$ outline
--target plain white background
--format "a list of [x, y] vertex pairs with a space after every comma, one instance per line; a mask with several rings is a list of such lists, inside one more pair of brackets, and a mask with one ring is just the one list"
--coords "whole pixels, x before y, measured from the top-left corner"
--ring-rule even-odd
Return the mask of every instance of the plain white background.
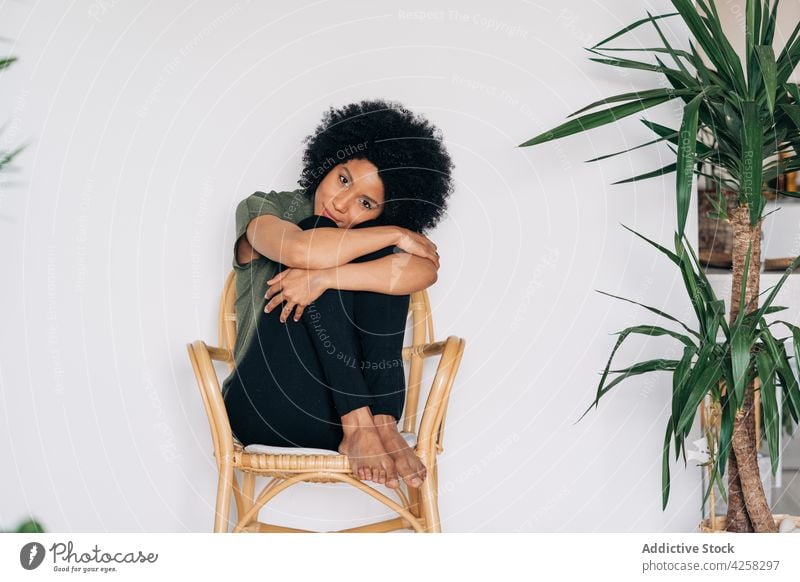
[[[661, 509], [661, 450], [671, 388], [667, 375], [628, 380], [580, 422], [620, 328], [656, 320], [641, 309], [594, 292], [598, 288], [689, 317], [689, 305], [670, 263], [621, 227], [621, 222], [669, 245], [675, 227], [674, 176], [621, 187], [610, 183], [667, 164], [672, 154], [667, 149], [647, 148], [597, 164], [582, 161], [650, 140], [647, 129], [635, 119], [532, 149], [516, 147], [593, 100], [662, 83], [656, 75], [625, 73], [589, 61], [584, 49], [650, 12], [668, 12], [668, 1], [463, 2], [298, 2], [294, 3], [220, 2], [145, 3], [101, 0], [55, 5], [32, 1], [4, 3], [3, 52], [20, 57], [0, 78], [0, 118], [4, 150], [29, 140], [0, 196], [4, 325], [0, 350], [0, 464], [3, 468], [0, 525], [9, 527], [30, 513], [52, 531], [211, 531], [217, 478], [208, 425], [184, 345], [196, 338], [215, 343], [218, 294], [231, 265], [235, 205], [255, 190], [295, 188], [303, 144], [327, 108], [373, 96], [396, 100], [440, 126], [456, 165], [456, 188], [445, 219], [431, 235], [443, 257], [439, 280], [430, 291], [437, 339], [453, 334], [466, 338], [467, 347], [450, 403], [439, 473], [443, 529], [450, 532], [557, 532], [693, 531], [700, 519], [700, 470], [674, 462], [671, 502]], [[262, 515], [264, 521], [319, 530], [346, 528], [390, 515], [383, 506], [342, 486], [305, 485], [286, 490]], [[621, 352], [619, 365], [678, 352], [670, 341], [640, 339]], [[649, 118], [678, 125], [676, 107], [666, 104]], [[655, 35], [642, 30], [619, 46], [653, 46]], [[668, 35], [680, 46], [686, 34], [665, 24]]]

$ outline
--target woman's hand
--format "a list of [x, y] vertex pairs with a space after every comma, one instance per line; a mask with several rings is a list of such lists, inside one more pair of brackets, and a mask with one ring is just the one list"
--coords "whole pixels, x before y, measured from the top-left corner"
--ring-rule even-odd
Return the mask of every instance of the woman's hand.
[[437, 247], [432, 241], [422, 234], [401, 227], [397, 227], [399, 231], [399, 239], [394, 245], [409, 253], [429, 259], [436, 265], [437, 271], [439, 268], [439, 256], [437, 251]]
[[269, 312], [285, 301], [280, 317], [280, 321], [284, 324], [294, 309], [294, 321], [299, 321], [305, 308], [322, 294], [328, 287], [326, 274], [327, 270], [319, 269], [287, 268], [266, 282], [270, 285], [265, 296], [268, 301], [265, 307], [265, 312]]

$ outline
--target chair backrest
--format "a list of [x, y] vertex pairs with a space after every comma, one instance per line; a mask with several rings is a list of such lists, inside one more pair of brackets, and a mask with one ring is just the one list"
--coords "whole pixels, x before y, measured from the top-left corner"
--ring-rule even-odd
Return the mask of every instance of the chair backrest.
[[[233, 352], [237, 331], [236, 304], [236, 273], [231, 269], [225, 281], [219, 308], [218, 332], [219, 338], [219, 347], [231, 353], [228, 362], [229, 372], [234, 368]], [[407, 347], [418, 347], [435, 342], [431, 309], [427, 289], [411, 293], [409, 305], [409, 313], [412, 319], [411, 343]], [[416, 350], [404, 350], [404, 356], [408, 352], [409, 368], [405, 410], [402, 430], [409, 432], [417, 432], [417, 418], [424, 361], [424, 357]]]

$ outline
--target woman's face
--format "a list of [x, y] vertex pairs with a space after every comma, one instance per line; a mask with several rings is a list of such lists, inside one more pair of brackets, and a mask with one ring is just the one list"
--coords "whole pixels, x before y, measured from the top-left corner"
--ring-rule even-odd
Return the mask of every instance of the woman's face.
[[351, 159], [333, 167], [323, 179], [316, 191], [314, 201], [314, 215], [325, 215], [334, 220], [339, 228], [349, 228], [370, 219], [377, 218], [383, 210], [384, 196], [383, 183], [379, 176], [377, 167], [366, 159]]

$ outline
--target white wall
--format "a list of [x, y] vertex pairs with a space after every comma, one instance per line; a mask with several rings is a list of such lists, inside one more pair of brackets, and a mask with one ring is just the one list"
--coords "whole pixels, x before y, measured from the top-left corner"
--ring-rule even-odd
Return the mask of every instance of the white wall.
[[[0, 77], [0, 122], [8, 120], [3, 146], [32, 140], [0, 197], [6, 327], [0, 346], [2, 401], [0, 465], [8, 469], [0, 498], [0, 525], [9, 526], [30, 511], [52, 531], [211, 531], [216, 480], [209, 430], [184, 345], [193, 339], [215, 340], [218, 293], [230, 266], [235, 204], [254, 190], [294, 188], [300, 165], [302, 141], [329, 106], [369, 97], [395, 98], [441, 126], [457, 165], [458, 185], [446, 219], [432, 236], [443, 255], [439, 281], [431, 291], [437, 336], [463, 335], [468, 345], [452, 396], [440, 469], [442, 518], [445, 531], [692, 531], [699, 520], [700, 470], [673, 464], [672, 501], [664, 513], [660, 507], [661, 449], [671, 386], [666, 376], [626, 381], [578, 424], [574, 423], [591, 401], [615, 337], [609, 334], [632, 324], [656, 321], [642, 310], [594, 292], [600, 288], [686, 316], [690, 310], [670, 263], [619, 226], [621, 222], [669, 245], [675, 225], [673, 178], [613, 187], [612, 182], [668, 163], [669, 151], [647, 148], [597, 165], [581, 161], [651, 139], [637, 119], [534, 149], [515, 147], [591, 101], [633, 89], [656, 87], [661, 80], [646, 74], [625, 74], [588, 61], [587, 47], [650, 12], [668, 12], [669, 2], [586, 1], [481, 3], [476, 1], [405, 4], [379, 2], [264, 4], [247, 2], [137, 3], [98, 0], [64, 6], [7, 4], [1, 35], [15, 40], [6, 47], [21, 60]], [[381, 506], [344, 488], [311, 485], [289, 489], [270, 507], [269, 521], [314, 529], [346, 528], [387, 513]], [[620, 354], [619, 365], [677, 351], [668, 341], [641, 339]], [[677, 111], [668, 104], [652, 117], [677, 125]], [[655, 42], [652, 34], [641, 32], [627, 44]], [[410, 13], [423, 7], [438, 12], [421, 19]]]

